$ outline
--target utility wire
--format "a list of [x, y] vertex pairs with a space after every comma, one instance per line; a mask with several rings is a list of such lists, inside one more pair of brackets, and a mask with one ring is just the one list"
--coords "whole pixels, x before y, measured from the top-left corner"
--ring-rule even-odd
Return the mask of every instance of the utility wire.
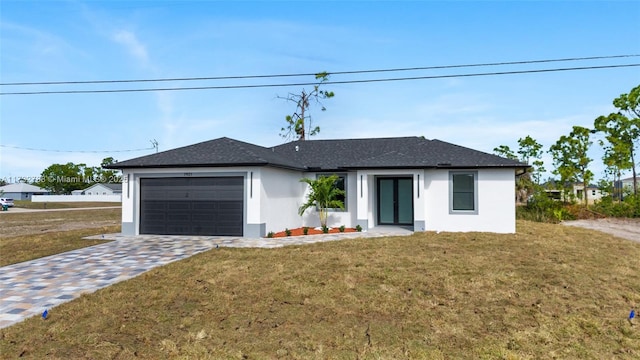
[[[411, 71], [443, 69], [497, 66], [532, 64], [577, 61], [640, 57], [638, 54], [628, 54], [624, 55], [619, 55], [550, 59], [521, 61], [486, 63], [448, 65], [420, 67], [397, 68], [347, 71], [327, 72], [327, 75], [337, 75], [392, 72]], [[143, 79], [113, 80], [72, 81], [31, 82], [0, 83], [0, 86], [48, 85], [93, 84], [118, 83], [159, 82], [186, 81], [221, 80], [244, 79], [273, 78], [291, 77], [314, 76], [319, 73], [296, 73], [292, 74], [249, 75], [237, 76], [199, 77], [175, 78]]]
[[24, 150], [46, 152], [70, 153], [112, 153], [129, 152], [144, 151], [156, 149], [156, 146], [149, 148], [132, 149], [122, 150], [99, 150], [95, 151], [85, 150], [86, 151], [80, 150], [76, 151], [72, 150], [60, 150], [42, 149], [26, 147], [22, 147], [6, 145], [0, 144], [0, 147]]
[[[328, 81], [322, 83], [326, 85], [339, 84], [350, 84], [400, 81], [419, 80], [449, 78], [478, 77], [483, 76], [492, 76], [537, 73], [572, 71], [616, 68], [639, 67], [640, 63], [634, 64], [625, 64], [594, 66], [564, 68], [542, 69], [514, 71], [493, 72], [485, 73], [457, 74], [424, 76], [389, 78], [339, 81]], [[267, 84], [241, 85], [213, 86], [191, 87], [159, 88], [127, 89], [95, 90], [73, 90], [51, 91], [8, 92], [0, 92], [0, 95], [31, 95], [54, 94], [74, 94], [107, 93], [142, 92], [161, 91], [209, 90], [231, 89], [252, 88], [287, 87], [296, 86], [310, 86], [317, 85], [317, 82], [305, 82], [303, 83]]]

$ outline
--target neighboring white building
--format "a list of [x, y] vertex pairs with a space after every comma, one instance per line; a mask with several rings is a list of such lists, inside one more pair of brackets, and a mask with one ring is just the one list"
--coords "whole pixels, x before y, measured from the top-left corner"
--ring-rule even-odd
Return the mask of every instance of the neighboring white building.
[[0, 191], [4, 193], [2, 196], [4, 198], [11, 198], [15, 200], [30, 200], [33, 195], [46, 195], [50, 193], [48, 190], [30, 184], [24, 183], [13, 183], [15, 184], [10, 184], [0, 187]]
[[[634, 180], [633, 182], [633, 177], [629, 177], [621, 180], [622, 186], [626, 191], [630, 191], [633, 192], [633, 186]], [[636, 177], [636, 180], [638, 188], [640, 188], [640, 177]]]
[[122, 183], [97, 183], [85, 189], [72, 191], [72, 195], [118, 195], [122, 193]]
[[226, 138], [218, 139], [116, 163], [105, 167], [123, 170], [122, 215], [122, 234], [219, 235], [257, 237], [289, 228], [319, 225], [316, 209], [309, 209], [300, 217], [297, 210], [306, 200], [308, 186], [300, 179], [335, 174], [340, 176], [339, 186], [345, 190], [345, 209], [330, 212], [328, 225], [354, 227], [359, 224], [364, 230], [383, 225], [408, 226], [417, 231], [481, 231], [503, 233], [515, 233], [515, 177], [517, 171], [523, 171], [529, 166], [519, 162], [444, 142], [416, 137], [394, 138], [296, 141], [270, 148]]
[[[603, 197], [603, 194], [599, 188], [596, 185], [590, 184], [587, 187], [587, 198], [588, 204], [592, 204], [599, 200]], [[575, 183], [572, 188], [573, 194], [575, 196], [576, 200], [580, 202], [584, 202], [584, 185], [581, 183]]]

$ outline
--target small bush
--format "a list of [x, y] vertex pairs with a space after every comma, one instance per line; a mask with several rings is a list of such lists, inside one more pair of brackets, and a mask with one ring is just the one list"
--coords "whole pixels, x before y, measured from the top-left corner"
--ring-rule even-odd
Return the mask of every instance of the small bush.
[[303, 233], [304, 235], [308, 235], [309, 227], [303, 227]]
[[285, 235], [287, 236], [291, 236], [291, 229], [290, 231], [287, 227], [285, 230]]
[[361, 225], [358, 224], [355, 229], [356, 229], [357, 232], [361, 232], [362, 230], [362, 229]]
[[627, 218], [640, 217], [640, 196], [627, 195], [622, 202], [610, 197], [604, 197], [595, 204], [590, 207], [591, 210], [612, 217], [625, 217]]
[[271, 232], [270, 232], [267, 234], [267, 238], [273, 238], [275, 234], [274, 233], [272, 230]]
[[327, 234], [329, 232], [329, 228], [327, 226], [323, 226], [322, 228], [322, 232], [325, 234]]
[[341, 233], [345, 231], [345, 226], [343, 225], [342, 224], [339, 228], [339, 232], [341, 232]]
[[540, 222], [557, 223], [563, 220], [575, 219], [574, 215], [570, 212], [562, 202], [557, 200], [552, 199], [542, 190], [538, 190], [531, 196], [526, 205], [516, 207], [516, 218], [519, 219]]

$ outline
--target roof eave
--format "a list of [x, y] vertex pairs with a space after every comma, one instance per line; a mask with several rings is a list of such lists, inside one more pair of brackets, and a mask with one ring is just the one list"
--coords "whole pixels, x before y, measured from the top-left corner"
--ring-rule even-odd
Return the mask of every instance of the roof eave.
[[117, 169], [121, 170], [126, 169], [149, 169], [158, 168], [162, 169], [173, 168], [191, 168], [220, 167], [257, 167], [266, 166], [285, 169], [289, 170], [304, 171], [306, 168], [281, 164], [265, 162], [253, 162], [249, 163], [231, 163], [209, 164], [171, 164], [149, 165], [132, 165], [118, 166], [116, 164], [104, 168], [111, 169]]

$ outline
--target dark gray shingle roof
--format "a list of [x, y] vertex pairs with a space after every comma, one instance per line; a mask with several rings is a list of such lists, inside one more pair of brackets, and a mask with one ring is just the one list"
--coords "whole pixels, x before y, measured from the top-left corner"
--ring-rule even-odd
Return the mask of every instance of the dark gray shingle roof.
[[107, 167], [116, 169], [137, 168], [198, 167], [243, 166], [271, 166], [304, 170], [299, 164], [289, 159], [281, 157], [271, 149], [224, 137], [216, 139], [137, 158], [116, 163]]
[[397, 138], [381, 138], [295, 141], [270, 148], [263, 147], [227, 138], [222, 138], [159, 153], [116, 163], [110, 168], [167, 167], [238, 166], [270, 166], [301, 170], [320, 171], [332, 171], [344, 169], [385, 168], [487, 168], [495, 167], [523, 168], [528, 166], [520, 162], [437, 140], [430, 140], [419, 137], [401, 137]]
[[122, 184], [120, 183], [102, 183], [102, 185], [108, 188], [109, 188], [114, 191], [121, 191], [122, 189]]

